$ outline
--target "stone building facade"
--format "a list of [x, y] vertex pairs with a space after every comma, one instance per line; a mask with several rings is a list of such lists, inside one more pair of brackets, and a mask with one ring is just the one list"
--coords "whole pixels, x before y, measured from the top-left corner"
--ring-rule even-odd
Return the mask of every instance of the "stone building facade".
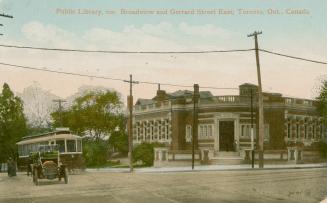
[[[164, 151], [180, 153], [189, 152], [192, 148], [193, 116], [196, 116], [197, 137], [195, 139], [195, 148], [199, 154], [198, 158], [203, 160], [203, 151], [206, 150], [210, 160], [226, 152], [240, 156], [244, 159], [246, 155], [246, 151], [257, 145], [256, 132], [258, 131], [257, 106], [257, 86], [247, 83], [239, 86], [239, 95], [214, 96], [208, 91], [200, 91], [199, 94], [197, 113], [194, 114], [193, 91], [182, 90], [171, 93], [167, 93], [162, 90], [158, 90], [156, 96], [151, 99], [138, 99], [134, 107], [133, 132], [133, 144], [136, 145], [142, 142], [157, 142], [162, 143], [166, 146]], [[297, 156], [300, 156], [297, 151], [311, 151], [315, 150], [315, 146], [324, 138], [325, 133], [321, 118], [316, 111], [316, 101], [303, 99], [284, 97], [278, 93], [264, 93], [264, 127], [265, 131], [264, 138], [264, 150], [267, 152], [276, 152], [281, 154], [282, 159], [293, 159]], [[254, 138], [251, 142], [251, 121], [252, 119], [254, 130]], [[253, 107], [251, 112], [251, 97]], [[279, 154], [275, 157], [280, 157]]]

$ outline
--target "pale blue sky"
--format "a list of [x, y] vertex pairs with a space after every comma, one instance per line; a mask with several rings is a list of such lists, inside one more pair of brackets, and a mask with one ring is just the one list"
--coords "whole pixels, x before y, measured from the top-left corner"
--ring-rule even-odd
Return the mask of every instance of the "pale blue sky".
[[[115, 31], [120, 31], [126, 25], [133, 24], [137, 26], [141, 26], [145, 23], [154, 24], [163, 21], [167, 21], [176, 24], [180, 22], [189, 22], [193, 24], [197, 24], [210, 23], [240, 33], [246, 33], [250, 30], [259, 29], [264, 30], [268, 38], [272, 39], [276, 38], [285, 37], [295, 34], [301, 36], [307, 36], [315, 37], [318, 33], [323, 34], [327, 34], [327, 28], [323, 19], [327, 19], [326, 8], [327, 3], [323, 0], [217, 0], [204, 0], [200, 1], [194, 0], [184, 0], [180, 1], [168, 0], [138, 0], [119, 0], [114, 1], [110, 0], [80, 0], [76, 1], [66, 0], [55, 1], [33, 0], [2, 0], [1, 6], [3, 11], [14, 15], [15, 19], [11, 20], [1, 19], [6, 24], [5, 33], [11, 36], [19, 37], [21, 26], [30, 21], [38, 21], [51, 24], [55, 24], [63, 28], [74, 32], [78, 34], [92, 27], [98, 27], [109, 28]], [[86, 16], [75, 15], [69, 16], [62, 16], [54, 14], [57, 8], [83, 8], [106, 9], [134, 8], [147, 9], [168, 9], [172, 8], [176, 9], [211, 8], [231, 8], [235, 9], [242, 8], [260, 8], [264, 9], [273, 8], [281, 9], [292, 8], [305, 8], [311, 11], [310, 16], [274, 16], [268, 15], [262, 16], [250, 15], [248, 16], [240, 15], [231, 16], [189, 15], [147, 16], [146, 15], [134, 16], [136, 15], [128, 16], [116, 15], [108, 17]]]

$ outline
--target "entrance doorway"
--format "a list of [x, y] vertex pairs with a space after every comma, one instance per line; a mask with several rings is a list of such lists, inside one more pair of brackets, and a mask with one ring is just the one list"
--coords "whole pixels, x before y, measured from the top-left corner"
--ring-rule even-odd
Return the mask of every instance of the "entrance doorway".
[[219, 121], [219, 151], [234, 151], [234, 121]]

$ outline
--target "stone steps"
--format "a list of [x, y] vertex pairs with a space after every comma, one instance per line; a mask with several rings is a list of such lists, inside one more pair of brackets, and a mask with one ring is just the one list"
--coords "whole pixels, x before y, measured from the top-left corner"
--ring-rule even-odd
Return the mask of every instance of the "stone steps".
[[210, 164], [217, 165], [238, 165], [243, 164], [246, 162], [241, 158], [214, 158], [210, 160]]
[[215, 153], [214, 151], [214, 156], [217, 157], [238, 157], [241, 155], [239, 154], [241, 153], [232, 151], [230, 152], [220, 151], [216, 151]]
[[210, 160], [210, 164], [223, 165], [232, 165], [243, 164], [244, 162], [243, 158], [241, 157], [239, 152], [229, 152], [219, 151], [214, 153], [214, 157]]

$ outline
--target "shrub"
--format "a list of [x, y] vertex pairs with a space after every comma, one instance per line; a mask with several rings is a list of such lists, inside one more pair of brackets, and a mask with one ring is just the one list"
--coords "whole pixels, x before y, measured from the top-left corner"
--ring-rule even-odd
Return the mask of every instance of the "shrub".
[[143, 165], [146, 166], [151, 166], [153, 165], [154, 157], [154, 148], [156, 147], [160, 147], [164, 146], [163, 144], [159, 143], [141, 143], [141, 144], [135, 147], [133, 151], [133, 161], [135, 162], [142, 161]]
[[321, 142], [319, 144], [319, 148], [320, 154], [322, 158], [327, 158], [327, 143]]
[[107, 150], [105, 142], [95, 142], [89, 141], [83, 143], [83, 153], [87, 167], [97, 167], [105, 165], [107, 161]]
[[113, 150], [111, 149], [114, 149], [123, 155], [127, 155], [128, 153], [128, 136], [126, 134], [117, 132], [115, 132], [110, 136], [109, 141], [109, 145], [112, 152]]

